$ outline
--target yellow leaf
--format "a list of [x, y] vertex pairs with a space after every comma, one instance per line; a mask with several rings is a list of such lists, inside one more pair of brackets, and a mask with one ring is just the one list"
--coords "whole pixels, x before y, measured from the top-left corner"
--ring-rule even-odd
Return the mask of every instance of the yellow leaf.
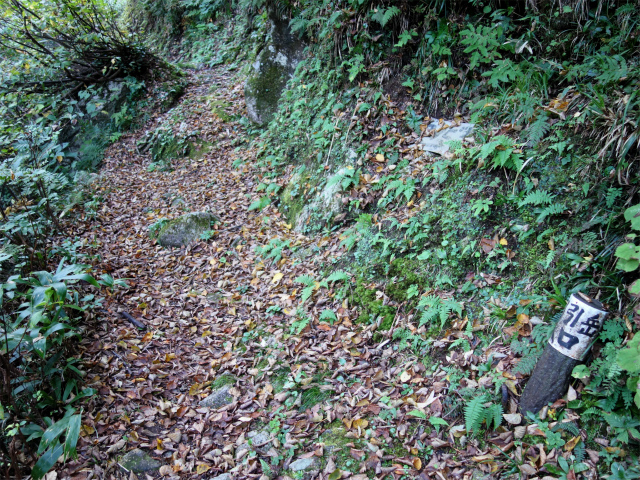
[[198, 475], [203, 474], [210, 470], [211, 467], [208, 465], [204, 464], [200, 464], [196, 466], [198, 467], [197, 468], [196, 470]]
[[358, 428], [365, 429], [368, 425], [369, 424], [367, 420], [365, 419], [357, 419], [353, 421], [352, 426], [354, 428]]
[[190, 395], [194, 396], [195, 395], [199, 392], [201, 388], [201, 384], [196, 383], [190, 387], [189, 394]]
[[408, 372], [404, 371], [403, 371], [400, 377], [401, 382], [406, 383], [411, 379], [411, 375]]
[[422, 462], [419, 457], [415, 457], [412, 462], [415, 469], [417, 470], [421, 470], [422, 466]]
[[284, 274], [280, 272], [277, 272], [274, 276], [272, 282], [274, 284], [278, 282], [283, 278]]
[[341, 469], [336, 469], [329, 475], [328, 480], [339, 480], [341, 477], [342, 479], [342, 472], [339, 470]]
[[573, 450], [579, 442], [581, 440], [581, 436], [577, 436], [569, 440], [565, 445], [565, 451], [569, 452]]
[[383, 155], [381, 154], [377, 154], [376, 157], [376, 161], [380, 162], [384, 162], [385, 159]]
[[503, 238], [501, 239], [500, 239], [499, 243], [504, 246], [508, 245], [508, 241], [504, 238]]

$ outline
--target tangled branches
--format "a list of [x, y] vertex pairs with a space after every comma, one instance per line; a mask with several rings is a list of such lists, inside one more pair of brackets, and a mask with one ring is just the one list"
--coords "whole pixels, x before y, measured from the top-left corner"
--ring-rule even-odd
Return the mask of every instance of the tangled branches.
[[89, 85], [102, 85], [116, 79], [128, 76], [140, 77], [164, 66], [162, 60], [148, 51], [134, 35], [123, 30], [117, 22], [116, 14], [111, 6], [101, 0], [40, 0], [35, 9], [30, 3], [19, 0], [0, 0], [0, 7], [5, 13], [0, 19], [0, 45], [8, 56], [13, 56], [18, 65], [0, 87], [0, 91], [30, 93], [61, 93], [66, 97], [70, 97]]

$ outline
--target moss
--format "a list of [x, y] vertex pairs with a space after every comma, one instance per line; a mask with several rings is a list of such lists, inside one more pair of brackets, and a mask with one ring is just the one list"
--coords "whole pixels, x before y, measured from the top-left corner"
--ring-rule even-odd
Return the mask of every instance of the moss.
[[356, 322], [359, 323], [368, 323], [380, 316], [384, 317], [379, 328], [383, 331], [388, 330], [392, 326], [396, 313], [396, 309], [388, 305], [383, 305], [382, 300], [377, 299], [374, 291], [365, 287], [361, 278], [357, 280], [356, 287], [350, 298], [351, 303], [360, 307], [361, 313]]
[[302, 396], [301, 403], [299, 410], [303, 412], [309, 408], [311, 408], [314, 406], [323, 402], [331, 397], [331, 393], [326, 390], [321, 390], [318, 386], [314, 386], [302, 392]]
[[291, 372], [290, 367], [281, 367], [275, 371], [271, 381], [273, 386], [274, 392], [276, 394], [282, 392]]
[[282, 206], [281, 209], [286, 216], [288, 223], [295, 224], [298, 217], [308, 203], [304, 191], [315, 187], [321, 180], [317, 177], [313, 177], [307, 176], [303, 178], [301, 173], [295, 173], [292, 177], [287, 186], [283, 191], [280, 197]]
[[259, 113], [262, 124], [266, 124], [273, 118], [282, 92], [288, 80], [288, 73], [286, 68], [269, 58], [268, 53], [260, 56], [260, 61], [262, 64], [258, 72], [248, 79], [245, 88], [245, 96], [253, 99], [255, 103], [255, 110]]
[[335, 421], [327, 426], [327, 430], [319, 437], [319, 443], [323, 444], [325, 452], [329, 455], [335, 457], [335, 462], [337, 467], [342, 470], [355, 471], [358, 465], [350, 453], [351, 447], [349, 444], [355, 445], [357, 449], [361, 442], [361, 440], [347, 437], [347, 430], [343, 424], [339, 421]]
[[226, 112], [227, 108], [231, 107], [230, 103], [223, 100], [214, 100], [209, 102], [211, 108], [211, 112], [216, 116], [223, 122], [226, 123], [230, 122], [234, 118]]
[[223, 374], [223, 375], [215, 379], [211, 384], [212, 390], [215, 390], [227, 385], [235, 385], [236, 381], [236, 379], [233, 375], [229, 374]]

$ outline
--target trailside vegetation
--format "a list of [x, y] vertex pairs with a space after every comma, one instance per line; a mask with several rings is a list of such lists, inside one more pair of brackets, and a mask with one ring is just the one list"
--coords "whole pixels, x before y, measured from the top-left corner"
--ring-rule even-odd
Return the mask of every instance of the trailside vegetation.
[[0, 477], [16, 479], [30, 473], [34, 479], [43, 478], [59, 459], [74, 459], [82, 420], [81, 400], [96, 393], [83, 385], [80, 361], [73, 347], [80, 335], [80, 325], [101, 302], [94, 288], [112, 288], [125, 285], [107, 275], [98, 280], [93, 278], [83, 256], [77, 253], [78, 243], [66, 236], [63, 218], [82, 205], [86, 213], [97, 203], [88, 186], [106, 145], [119, 137], [133, 121], [137, 104], [141, 99], [145, 80], [171, 72], [167, 63], [148, 49], [137, 36], [118, 21], [118, 13], [109, 2], [98, 0], [27, 1], [1, 0], [0, 5], [0, 117], [0, 418]]

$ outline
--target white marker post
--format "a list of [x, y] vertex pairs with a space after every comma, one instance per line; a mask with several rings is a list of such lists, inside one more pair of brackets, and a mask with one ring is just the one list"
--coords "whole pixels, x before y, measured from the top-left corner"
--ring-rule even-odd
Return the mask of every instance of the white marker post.
[[605, 308], [600, 302], [581, 293], [572, 294], [565, 309], [541, 357], [537, 363], [534, 371], [525, 388], [520, 401], [520, 408], [523, 413], [530, 412], [536, 413], [546, 405], [559, 399], [566, 394], [574, 367], [584, 361], [599, 332], [608, 313]]

